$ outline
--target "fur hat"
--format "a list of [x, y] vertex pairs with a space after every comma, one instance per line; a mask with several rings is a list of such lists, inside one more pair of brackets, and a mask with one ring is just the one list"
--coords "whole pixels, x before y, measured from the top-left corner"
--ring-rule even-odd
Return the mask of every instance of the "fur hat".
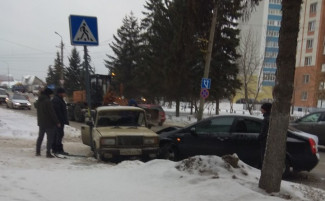
[[262, 104], [261, 108], [265, 110], [267, 112], [271, 112], [272, 104], [270, 103], [266, 103]]
[[61, 88], [59, 88], [56, 90], [56, 94], [60, 94], [65, 93], [65, 89]]

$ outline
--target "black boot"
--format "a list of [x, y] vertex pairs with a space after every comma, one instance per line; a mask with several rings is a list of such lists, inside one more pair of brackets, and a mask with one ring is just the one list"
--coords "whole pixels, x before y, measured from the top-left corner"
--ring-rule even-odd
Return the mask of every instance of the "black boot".
[[46, 157], [49, 158], [54, 158], [54, 156], [49, 152], [47, 152]]
[[36, 152], [35, 156], [41, 156], [40, 152]]

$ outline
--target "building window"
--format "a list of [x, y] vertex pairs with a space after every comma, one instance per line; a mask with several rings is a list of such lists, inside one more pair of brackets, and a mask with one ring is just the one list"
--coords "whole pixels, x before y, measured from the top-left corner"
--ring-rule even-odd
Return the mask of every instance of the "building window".
[[267, 32], [267, 36], [274, 37], [279, 37], [279, 32], [277, 31], [272, 30], [268, 30]]
[[305, 58], [305, 66], [311, 66], [312, 62], [312, 57], [310, 56], [306, 57]]
[[322, 64], [322, 67], [321, 72], [325, 72], [325, 64]]
[[324, 90], [325, 88], [325, 82], [320, 82], [319, 90]]
[[278, 47], [278, 42], [276, 41], [267, 41], [266, 43], [266, 47], [273, 47], [278, 48], [279, 46]]
[[269, 9], [269, 13], [270, 15], [274, 15], [281, 16], [282, 15], [282, 11], [279, 9]]
[[308, 49], [312, 49], [313, 47], [313, 39], [307, 39], [306, 48]]
[[301, 95], [301, 100], [306, 101], [308, 97], [308, 92], [304, 91], [303, 91]]
[[269, 0], [270, 4], [281, 4], [281, 0], [270, 0], [270, 2]]
[[268, 20], [268, 25], [271, 26], [275, 26], [280, 27], [281, 25], [281, 21], [277, 20]]
[[312, 21], [308, 23], [308, 31], [311, 32], [315, 31], [315, 21]]
[[312, 3], [310, 6], [310, 14], [316, 14], [317, 7], [317, 3]]
[[303, 75], [303, 83], [305, 84], [309, 83], [310, 77], [310, 75]]
[[274, 81], [275, 79], [275, 74], [273, 73], [264, 73], [263, 76], [263, 80], [266, 81]]
[[278, 53], [276, 52], [265, 52], [265, 57], [270, 58], [277, 58]]

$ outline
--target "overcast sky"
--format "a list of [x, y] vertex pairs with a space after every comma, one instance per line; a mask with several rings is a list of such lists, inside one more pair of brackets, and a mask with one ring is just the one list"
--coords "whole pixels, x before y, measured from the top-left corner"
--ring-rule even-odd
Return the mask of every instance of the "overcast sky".
[[[11, 74], [17, 80], [21, 80], [22, 76], [29, 75], [35, 75], [44, 80], [47, 74], [48, 66], [53, 64], [56, 57], [56, 52], [61, 50], [59, 47], [61, 39], [55, 32], [59, 33], [62, 37], [65, 45], [64, 52], [64, 64], [68, 66], [68, 57], [73, 47], [70, 40], [69, 21], [69, 15], [93, 16], [97, 17], [98, 25], [99, 46], [89, 46], [88, 50], [92, 60], [91, 65], [95, 67], [96, 73], [103, 74], [108, 72], [104, 65], [104, 59], [107, 59], [106, 54], [112, 54], [109, 44], [112, 40], [113, 35], [122, 24], [123, 18], [133, 12], [135, 16], [140, 19], [144, 16], [141, 13], [144, 9], [145, 0], [46, 0], [0, 0], [0, 74], [4, 75]], [[83, 56], [83, 46], [76, 46], [82, 58]]]

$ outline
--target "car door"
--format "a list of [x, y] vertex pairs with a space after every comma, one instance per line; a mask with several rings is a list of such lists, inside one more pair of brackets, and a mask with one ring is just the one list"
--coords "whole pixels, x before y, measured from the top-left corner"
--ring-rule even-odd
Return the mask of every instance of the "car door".
[[324, 145], [325, 145], [325, 112], [322, 112], [320, 117], [317, 123], [314, 124], [312, 130], [313, 130], [313, 134], [317, 135], [319, 139], [319, 144]]
[[202, 121], [190, 127], [178, 134], [180, 138], [180, 142], [178, 146], [180, 153], [185, 157], [197, 155], [216, 155], [221, 156], [227, 153], [227, 147], [226, 143], [228, 142], [230, 131], [231, 126], [233, 122], [234, 117], [216, 117], [214, 118], [210, 118]]
[[231, 134], [230, 145], [231, 143], [232, 152], [237, 154], [240, 159], [241, 160], [250, 165], [255, 167], [259, 167], [261, 159], [260, 144], [258, 140], [258, 137], [261, 130], [262, 123], [260, 120], [246, 117], [238, 117], [235, 122]]
[[227, 145], [229, 138], [231, 126], [232, 126], [234, 117], [213, 117], [215, 118], [210, 118], [189, 128], [190, 135], [183, 136], [186, 141], [186, 146], [183, 146], [182, 149], [191, 156], [196, 155], [216, 155], [221, 156], [228, 153], [228, 147]]
[[292, 126], [299, 130], [301, 130], [308, 133], [315, 134], [315, 135], [317, 134], [315, 129], [315, 125], [318, 123], [322, 113], [318, 113], [320, 112], [316, 113], [312, 113], [299, 119], [292, 124]]

